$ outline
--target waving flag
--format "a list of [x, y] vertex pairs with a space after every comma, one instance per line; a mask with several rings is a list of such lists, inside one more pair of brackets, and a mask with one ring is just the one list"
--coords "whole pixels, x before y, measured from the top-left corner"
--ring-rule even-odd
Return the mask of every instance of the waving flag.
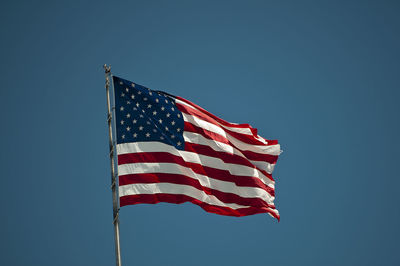
[[280, 153], [280, 146], [276, 140], [267, 140], [259, 136], [256, 129], [247, 124], [235, 124], [223, 120], [185, 99], [164, 92], [151, 90], [138, 84], [114, 76], [115, 102], [120, 206], [147, 203], [153, 204], [161, 202], [176, 203], [191, 202], [212, 213], [231, 216], [242, 216], [260, 213], [268, 213], [279, 220], [279, 214], [274, 204], [274, 181], [271, 174]]

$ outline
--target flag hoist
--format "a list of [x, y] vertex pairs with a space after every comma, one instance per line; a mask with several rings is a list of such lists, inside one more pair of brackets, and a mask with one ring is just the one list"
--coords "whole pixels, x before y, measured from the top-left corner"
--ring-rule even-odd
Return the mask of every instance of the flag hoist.
[[104, 64], [105, 76], [105, 85], [107, 97], [107, 109], [108, 107], [107, 119], [109, 134], [109, 148], [110, 152], [109, 154], [110, 158], [111, 174], [111, 184], [113, 203], [113, 219], [114, 231], [115, 245], [116, 265], [121, 266], [120, 244], [119, 233], [119, 207], [118, 200], [117, 181], [117, 177], [115, 169], [115, 160], [113, 136], [113, 129], [112, 124], [113, 120], [112, 111], [115, 107], [113, 106], [111, 109], [110, 85], [112, 81], [111, 67]]

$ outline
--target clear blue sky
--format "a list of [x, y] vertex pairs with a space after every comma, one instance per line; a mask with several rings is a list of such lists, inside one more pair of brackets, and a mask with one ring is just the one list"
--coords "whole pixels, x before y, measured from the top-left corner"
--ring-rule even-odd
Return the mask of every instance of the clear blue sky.
[[266, 138], [279, 139], [283, 150], [274, 173], [276, 181], [276, 204], [281, 214], [281, 223], [265, 214], [236, 218], [210, 214], [191, 204], [176, 205], [168, 204], [129, 206], [121, 208], [121, 241], [123, 265], [166, 265], [177, 266], [200, 265], [399, 265], [400, 210], [399, 205], [399, 119], [400, 5], [395, 1], [94, 1], [3, 1], [0, 9], [1, 59], [0, 69], [1, 155], [1, 174], [0, 265], [58, 265], [114, 265], [114, 251], [106, 111], [103, 64], [111, 64], [113, 73], [141, 84], [187, 98], [228, 121], [252, 124]]

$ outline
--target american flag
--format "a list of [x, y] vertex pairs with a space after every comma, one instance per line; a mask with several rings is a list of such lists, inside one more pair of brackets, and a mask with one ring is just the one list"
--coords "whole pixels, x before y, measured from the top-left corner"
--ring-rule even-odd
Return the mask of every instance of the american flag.
[[113, 81], [114, 85], [117, 143], [120, 206], [147, 203], [153, 204], [163, 202], [179, 204], [186, 202], [194, 203], [208, 212], [231, 216], [243, 216], [260, 213], [268, 213], [279, 220], [280, 216], [274, 204], [275, 193], [274, 188], [274, 181], [271, 174], [280, 153], [280, 146], [276, 140], [267, 140], [258, 135], [256, 129], [247, 124], [239, 124], [227, 122], [185, 99], [160, 91], [156, 91], [124, 79], [114, 76]]

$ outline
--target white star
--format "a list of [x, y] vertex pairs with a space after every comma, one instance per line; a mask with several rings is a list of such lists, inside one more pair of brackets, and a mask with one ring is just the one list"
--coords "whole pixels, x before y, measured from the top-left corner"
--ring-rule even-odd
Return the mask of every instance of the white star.
[[168, 131], [169, 130], [168, 127], [165, 127], [165, 130]]
[[138, 93], [140, 96], [142, 92], [139, 90]]
[[141, 119], [142, 118], [145, 117], [141, 114], [139, 115]]
[[132, 109], [136, 111], [138, 109], [136, 107], [132, 107], [134, 108]]
[[182, 116], [179, 114], [177, 114], [177, 117], [180, 118]]
[[157, 121], [161, 124], [162, 123], [162, 119], [160, 119]]
[[160, 136], [160, 139], [163, 140], [165, 138], [162, 136]]
[[173, 121], [172, 120], [171, 125], [175, 125], [175, 121]]
[[131, 128], [129, 126], [125, 129], [128, 131], [130, 131]]
[[171, 116], [170, 115], [168, 112], [166, 115], [167, 118]]
[[147, 101], [147, 97], [146, 97], [142, 99], [145, 101]]
[[137, 102], [136, 105], [138, 107], [141, 105]]
[[175, 137], [175, 135], [171, 135], [171, 138], [174, 139]]
[[124, 89], [127, 91], [125, 92], [129, 92], [129, 89], [128, 88]]
[[131, 99], [135, 99], [135, 97], [132, 93], [131, 98]]
[[151, 124], [150, 121], [145, 122], [149, 125]]
[[137, 137], [137, 133], [134, 133], [133, 136], [135, 139]]
[[121, 120], [120, 124], [121, 123], [122, 126], [124, 124], [124, 120]]
[[120, 136], [123, 138], [121, 139], [125, 139], [125, 135]]
[[166, 101], [164, 102], [168, 104], [168, 100], [164, 100]]
[[153, 115], [156, 115], [158, 113], [155, 111], [153, 111]]
[[158, 131], [155, 129], [153, 129], [153, 132], [156, 133]]
[[146, 137], [150, 137], [150, 133], [146, 133]]
[[171, 109], [173, 112], [175, 110], [173, 106]]
[[181, 144], [180, 140], [178, 143], [177, 141], [177, 145], [180, 146]]
[[149, 95], [152, 96], [152, 92], [150, 91], [149, 90]]
[[133, 83], [130, 85], [133, 87], [135, 87], [135, 84]]
[[164, 111], [165, 109], [164, 105], [163, 107], [162, 105], [161, 110]]
[[124, 111], [124, 107], [122, 105], [120, 108], [120, 111]]
[[121, 93], [121, 97], [124, 97], [126, 95], [123, 93]]
[[178, 127], [176, 131], [179, 132], [182, 130], [179, 128]]
[[127, 101], [128, 106], [130, 104], [132, 103], [129, 101]]
[[122, 85], [123, 85], [123, 82], [121, 80], [119, 84]]
[[159, 99], [157, 98], [155, 100], [157, 104], [159, 101]]
[[143, 126], [140, 126], [139, 129], [141, 132], [143, 130]]
[[128, 118], [130, 118], [131, 115], [129, 113], [125, 116]]
[[136, 125], [137, 120], [135, 119], [132, 121], [134, 125], [135, 123]]
[[145, 113], [145, 110], [142, 110], [143, 113]]
[[147, 108], [151, 108], [151, 106], [153, 105], [149, 104], [148, 103]]

